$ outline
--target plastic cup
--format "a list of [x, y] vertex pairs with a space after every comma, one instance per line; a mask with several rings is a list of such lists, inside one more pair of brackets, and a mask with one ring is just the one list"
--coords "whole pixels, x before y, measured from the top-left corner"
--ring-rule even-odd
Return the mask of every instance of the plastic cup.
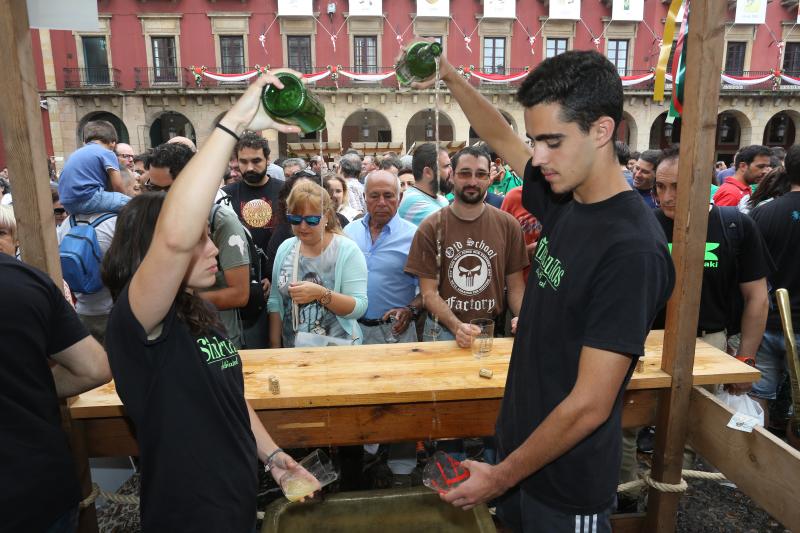
[[331, 461], [322, 450], [318, 449], [299, 461], [299, 467], [287, 472], [281, 477], [279, 484], [286, 498], [290, 501], [297, 501], [312, 494], [336, 480], [338, 476]]
[[473, 335], [471, 346], [473, 356], [478, 360], [488, 355], [492, 348], [494, 335], [494, 328], [495, 324], [493, 319], [480, 318], [470, 320], [470, 325], [475, 326], [481, 329], [477, 334]]
[[470, 474], [469, 470], [462, 466], [460, 462], [444, 452], [438, 450], [428, 462], [423, 470], [423, 484], [427, 487], [441, 494], [444, 494], [457, 487], [469, 478]]

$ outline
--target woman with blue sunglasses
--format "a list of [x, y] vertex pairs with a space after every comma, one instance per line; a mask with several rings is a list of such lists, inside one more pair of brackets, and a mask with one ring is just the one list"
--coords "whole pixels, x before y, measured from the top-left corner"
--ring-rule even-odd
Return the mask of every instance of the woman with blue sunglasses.
[[275, 348], [300, 346], [361, 343], [361, 331], [357, 321], [367, 309], [367, 270], [365, 258], [357, 245], [343, 234], [330, 197], [326, 190], [308, 180], [295, 185], [287, 199], [287, 219], [295, 236], [283, 242], [276, 253], [273, 269], [273, 280], [268, 303], [270, 314], [270, 345]]

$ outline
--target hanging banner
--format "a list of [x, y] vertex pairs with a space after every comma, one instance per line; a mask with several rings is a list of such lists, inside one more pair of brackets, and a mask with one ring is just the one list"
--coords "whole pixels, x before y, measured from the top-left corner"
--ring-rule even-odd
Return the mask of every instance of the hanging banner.
[[515, 8], [516, 6], [516, 0], [484, 0], [484, 7], [483, 18], [505, 18], [516, 19], [516, 14]]
[[349, 16], [370, 16], [383, 17], [382, 0], [349, 0]]
[[570, 20], [580, 20], [581, 4], [580, 0], [550, 0], [549, 5], [549, 18], [555, 20], [563, 19]]
[[313, 16], [312, 0], [278, 0], [278, 16]]
[[450, 18], [450, 0], [417, 0], [417, 8], [416, 17], [439, 17]]
[[613, 0], [612, 15], [612, 20], [617, 21], [643, 21], [644, 0]]
[[767, 5], [767, 0], [737, 0], [735, 20], [734, 24], [763, 24], [765, 20]]

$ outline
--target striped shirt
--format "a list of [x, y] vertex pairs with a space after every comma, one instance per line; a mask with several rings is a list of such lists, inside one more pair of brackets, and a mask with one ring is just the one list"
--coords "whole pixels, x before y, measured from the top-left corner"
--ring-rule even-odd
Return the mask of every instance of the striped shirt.
[[411, 187], [404, 192], [398, 211], [400, 217], [418, 226], [428, 216], [449, 205], [449, 203], [446, 198], [440, 195], [435, 198], [420, 190], [415, 187]]

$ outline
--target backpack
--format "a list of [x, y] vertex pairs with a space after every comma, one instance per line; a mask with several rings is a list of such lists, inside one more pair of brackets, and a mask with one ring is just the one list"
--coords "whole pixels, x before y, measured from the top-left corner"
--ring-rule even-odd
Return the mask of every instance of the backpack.
[[105, 221], [117, 216], [116, 213], [106, 213], [96, 218], [93, 222], [83, 221], [78, 221], [74, 215], [69, 216], [71, 227], [59, 245], [59, 252], [63, 278], [67, 283], [72, 291], [84, 294], [92, 294], [101, 290], [103, 286], [100, 271], [102, 253], [97, 239], [96, 228]]
[[[723, 239], [726, 246], [731, 252], [734, 259], [733, 276], [735, 284], [738, 289], [739, 279], [739, 259], [741, 252], [741, 244], [744, 239], [742, 214], [737, 207], [729, 206], [718, 206], [722, 230]], [[727, 336], [738, 334], [741, 329], [741, 319], [744, 308], [744, 302], [740, 290], [734, 290], [730, 302], [726, 324]]]
[[[264, 295], [263, 288], [261, 282], [264, 276], [263, 274], [267, 260], [265, 252], [256, 244], [249, 230], [242, 224], [246, 237], [250, 261], [249, 273], [250, 271], [249, 294], [248, 303], [243, 307], [239, 308], [240, 317], [246, 326], [252, 325], [262, 313], [266, 306], [267, 300]], [[230, 206], [230, 196], [224, 196], [216, 201], [212, 208], [211, 217], [210, 230], [213, 236], [216, 216], [223, 202]]]

